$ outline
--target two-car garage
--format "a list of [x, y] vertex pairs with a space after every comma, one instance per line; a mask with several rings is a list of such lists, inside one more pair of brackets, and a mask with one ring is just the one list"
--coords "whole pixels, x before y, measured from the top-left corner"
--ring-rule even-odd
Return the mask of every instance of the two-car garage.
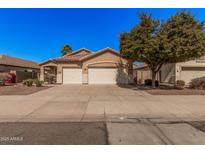
[[128, 83], [128, 71], [130, 76], [131, 75], [130, 70], [128, 63], [129, 63], [127, 59], [121, 57], [120, 53], [110, 48], [105, 48], [96, 52], [93, 52], [84, 48], [78, 50], [63, 56], [49, 60], [41, 64], [41, 78], [44, 79], [44, 77], [48, 74], [45, 74], [45, 67], [53, 67], [56, 71], [51, 75], [55, 76], [56, 82], [56, 83], [69, 84], [120, 84], [124, 84]]
[[[119, 75], [119, 70], [116, 68], [89, 68], [87, 78], [88, 84], [112, 84], [123, 83], [128, 83], [127, 76], [123, 75]], [[63, 68], [63, 84], [82, 84], [82, 78], [83, 74], [82, 73], [82, 69], [80, 68]], [[127, 74], [126, 73], [126, 72], [127, 71], [123, 70], [123, 73], [120, 74]]]

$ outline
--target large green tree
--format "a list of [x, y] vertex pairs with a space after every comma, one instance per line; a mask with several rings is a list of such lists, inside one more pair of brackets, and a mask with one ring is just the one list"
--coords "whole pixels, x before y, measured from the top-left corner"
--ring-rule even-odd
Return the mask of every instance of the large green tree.
[[61, 53], [63, 56], [67, 54], [72, 52], [73, 51], [70, 45], [66, 44], [65, 44], [63, 48], [61, 49]]
[[147, 64], [152, 73], [152, 86], [155, 87], [155, 81], [157, 72], [159, 71], [163, 64], [177, 62], [182, 62], [194, 59], [199, 57], [205, 54], [205, 42], [204, 23], [198, 20], [190, 13], [185, 11], [181, 11], [174, 15], [175, 16], [171, 16], [164, 22], [160, 22], [160, 20], [151, 18], [151, 15], [144, 13], [140, 14], [140, 22], [129, 32], [120, 34], [120, 48], [121, 54], [125, 57], [133, 60], [134, 61], [139, 61], [143, 62]]

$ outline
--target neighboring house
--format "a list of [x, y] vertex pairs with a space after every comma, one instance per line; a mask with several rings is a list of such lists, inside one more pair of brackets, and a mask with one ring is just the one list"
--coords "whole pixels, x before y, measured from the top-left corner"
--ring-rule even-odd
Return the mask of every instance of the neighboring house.
[[1, 73], [3, 74], [11, 72], [16, 74], [16, 82], [20, 82], [25, 79], [32, 78], [37, 78], [40, 72], [40, 66], [36, 63], [32, 61], [22, 59], [18, 58], [11, 57], [6, 55], [0, 55], [0, 75]]
[[125, 84], [133, 82], [132, 77], [132, 68], [128, 61], [120, 56], [119, 52], [116, 51], [110, 48], [105, 48], [96, 52], [93, 52], [84, 48], [78, 50], [58, 58], [50, 59], [40, 64], [41, 70], [40, 79], [45, 81], [50, 74], [53, 74], [56, 83], [71, 84]]
[[[164, 65], [162, 67], [157, 75], [157, 80], [161, 81], [159, 82], [170, 83], [174, 83], [178, 80], [182, 80], [185, 81], [186, 84], [189, 84], [190, 81], [195, 78], [201, 77], [205, 77], [205, 56], [202, 57], [198, 59], [185, 62], [177, 63], [172, 63]], [[144, 64], [135, 69], [135, 71], [137, 75], [139, 83], [140, 81], [144, 82], [144, 80], [148, 78], [151, 79], [151, 73], [147, 66]]]

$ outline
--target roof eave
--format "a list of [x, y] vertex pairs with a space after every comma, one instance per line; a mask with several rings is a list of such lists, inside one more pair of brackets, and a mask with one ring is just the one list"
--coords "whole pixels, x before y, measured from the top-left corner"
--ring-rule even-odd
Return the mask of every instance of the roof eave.
[[92, 54], [84, 57], [79, 60], [83, 61], [89, 59], [97, 55], [99, 55], [107, 51], [109, 51], [113, 53], [113, 54], [117, 54], [116, 55], [121, 57], [122, 58], [123, 58], [119, 52], [111, 48], [107, 47], [108, 48], [104, 48], [100, 50], [99, 50]]

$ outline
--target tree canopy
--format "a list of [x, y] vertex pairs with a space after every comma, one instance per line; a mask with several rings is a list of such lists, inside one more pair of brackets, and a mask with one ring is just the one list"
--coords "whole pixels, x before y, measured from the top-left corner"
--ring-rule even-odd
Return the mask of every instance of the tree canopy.
[[130, 32], [122, 33], [120, 36], [120, 48], [121, 54], [125, 57], [133, 60], [134, 61], [140, 61], [146, 63], [150, 69], [152, 73], [152, 83], [154, 87], [154, 83], [156, 74], [160, 69], [163, 64], [177, 62], [182, 62], [194, 59], [199, 57], [205, 54], [205, 41], [204, 22], [196, 20], [196, 18], [189, 12], [185, 11], [181, 11], [170, 17], [165, 21], [163, 22], [158, 19], [153, 19], [151, 15], [144, 13], [140, 14], [140, 21]]
[[61, 53], [63, 56], [67, 54], [67, 53], [71, 53], [73, 51], [70, 45], [66, 44], [65, 44], [63, 48], [61, 49]]

